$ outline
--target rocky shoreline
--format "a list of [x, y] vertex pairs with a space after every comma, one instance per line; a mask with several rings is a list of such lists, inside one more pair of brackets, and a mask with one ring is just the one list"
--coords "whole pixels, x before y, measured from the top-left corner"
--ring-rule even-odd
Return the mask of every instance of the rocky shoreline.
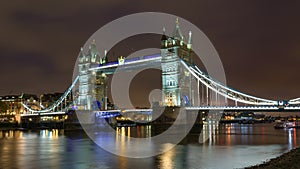
[[268, 161], [261, 164], [254, 166], [244, 168], [247, 169], [300, 169], [300, 147], [293, 149], [290, 151], [278, 157], [272, 159]]

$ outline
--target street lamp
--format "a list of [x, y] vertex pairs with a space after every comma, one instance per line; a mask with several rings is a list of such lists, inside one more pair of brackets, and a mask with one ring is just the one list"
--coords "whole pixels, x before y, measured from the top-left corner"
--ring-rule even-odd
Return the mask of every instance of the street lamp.
[[41, 111], [42, 107], [42, 99], [43, 95], [44, 94], [40, 95], [40, 105], [39, 106]]

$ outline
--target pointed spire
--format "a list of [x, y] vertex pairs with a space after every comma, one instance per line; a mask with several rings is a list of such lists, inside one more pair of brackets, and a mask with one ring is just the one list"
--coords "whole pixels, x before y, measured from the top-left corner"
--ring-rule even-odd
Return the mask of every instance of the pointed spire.
[[83, 63], [85, 59], [85, 55], [83, 49], [83, 47], [80, 48], [79, 57], [79, 63]]
[[88, 53], [91, 58], [91, 61], [94, 62], [94, 63], [99, 61], [98, 57], [100, 57], [100, 55], [98, 51], [96, 46], [96, 42], [95, 39], [93, 39], [90, 46], [89, 47], [89, 51]]
[[104, 57], [102, 58], [100, 58], [100, 64], [101, 64], [105, 65], [107, 62], [107, 50], [105, 50], [104, 53]]
[[165, 27], [163, 27], [163, 34], [161, 38], [161, 41], [167, 40], [167, 36], [165, 34]]
[[80, 50], [79, 57], [83, 57], [84, 56], [83, 47], [81, 47]]
[[191, 44], [192, 42], [192, 33], [193, 32], [189, 31], [189, 36], [188, 43]]
[[107, 55], [107, 50], [105, 50], [104, 53], [104, 57], [108, 56]]
[[105, 50], [104, 53], [104, 58], [102, 60], [102, 64], [103, 64], [107, 63], [108, 59], [107, 58], [107, 50]]
[[189, 49], [191, 49], [192, 45], [192, 33], [193, 32], [189, 31], [189, 35], [187, 47]]
[[180, 29], [179, 24], [179, 20], [177, 16], [176, 21], [176, 23], [175, 28], [173, 32], [173, 38], [176, 39], [183, 41], [183, 36]]

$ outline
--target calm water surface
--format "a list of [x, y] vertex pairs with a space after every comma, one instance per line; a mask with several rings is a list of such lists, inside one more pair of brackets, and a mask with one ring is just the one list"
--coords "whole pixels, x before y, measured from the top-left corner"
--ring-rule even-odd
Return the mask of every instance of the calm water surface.
[[[187, 168], [212, 169], [241, 168], [260, 163], [266, 160], [277, 156], [299, 145], [300, 135], [300, 129], [276, 130], [273, 128], [273, 124], [246, 124], [242, 125], [238, 124], [226, 124], [222, 125], [211, 125], [205, 126], [205, 129], [212, 132], [211, 137], [204, 133], [199, 137], [199, 133], [192, 133], [180, 144], [166, 153], [152, 157], [139, 159], [120, 157], [105, 151], [96, 145], [83, 131], [69, 132], [60, 130], [22, 131], [0, 131], [0, 168], [71, 168], [86, 169], [98, 168], [102, 169], [129, 168], [141, 168], [145, 169], [152, 168]], [[154, 132], [149, 125], [129, 128], [118, 128], [117, 133], [123, 133], [136, 137], [148, 137]], [[200, 145], [199, 140], [203, 140], [203, 138], [210, 138], [204, 143]]]

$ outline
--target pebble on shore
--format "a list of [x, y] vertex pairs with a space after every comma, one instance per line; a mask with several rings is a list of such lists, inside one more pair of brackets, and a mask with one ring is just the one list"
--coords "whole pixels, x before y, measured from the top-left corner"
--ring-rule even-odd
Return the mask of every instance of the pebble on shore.
[[255, 166], [247, 167], [244, 169], [300, 169], [300, 148], [296, 148], [278, 157], [272, 159], [266, 162]]

